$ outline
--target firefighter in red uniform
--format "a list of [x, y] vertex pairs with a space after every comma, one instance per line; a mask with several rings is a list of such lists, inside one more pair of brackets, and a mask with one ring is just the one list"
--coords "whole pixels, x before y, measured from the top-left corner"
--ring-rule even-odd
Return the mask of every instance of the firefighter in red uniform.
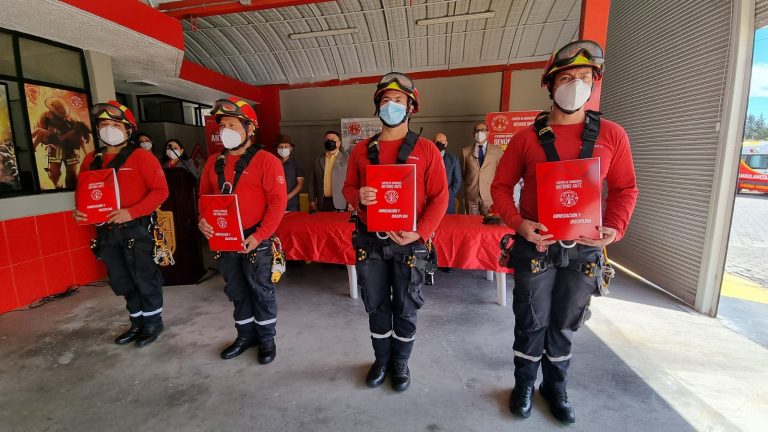
[[[279, 159], [254, 142], [254, 133], [258, 125], [255, 110], [244, 101], [233, 97], [215, 101], [211, 112], [220, 127], [221, 138], [225, 149], [220, 155], [211, 155], [205, 165], [200, 181], [200, 194], [237, 194], [245, 241], [241, 252], [217, 252], [218, 268], [226, 283], [224, 290], [234, 307], [234, 318], [237, 336], [234, 342], [220, 353], [223, 359], [230, 359], [240, 355], [250, 347], [258, 345], [258, 360], [262, 365], [272, 362], [277, 354], [274, 339], [276, 332], [277, 308], [274, 284], [271, 279], [273, 259], [272, 237], [285, 212], [287, 197], [283, 167]], [[210, 222], [201, 217], [198, 227], [207, 238], [212, 237], [214, 232]]]
[[[623, 128], [616, 123], [600, 118], [599, 113], [585, 110], [594, 82], [602, 78], [603, 66], [603, 50], [595, 42], [580, 40], [565, 45], [550, 58], [542, 77], [542, 86], [547, 88], [553, 103], [552, 112], [540, 115], [533, 126], [515, 135], [501, 159], [491, 190], [495, 209], [516, 233], [510, 256], [509, 266], [514, 268], [513, 310], [515, 315], [514, 344], [515, 386], [510, 397], [510, 409], [516, 415], [527, 418], [530, 414], [535, 381], [541, 364], [543, 380], [539, 388], [553, 415], [562, 422], [573, 423], [576, 415], [566, 393], [566, 379], [572, 353], [571, 348], [573, 334], [583, 322], [590, 297], [598, 292], [601, 283], [600, 270], [604, 268], [603, 247], [622, 238], [632, 215], [638, 192], [628, 137]], [[581, 237], [573, 243], [555, 243], [547, 232], [547, 227], [537, 221], [536, 167], [538, 163], [589, 157], [600, 158], [600, 177], [607, 185], [603, 225], [598, 227], [602, 237], [598, 240]], [[524, 183], [518, 212], [513, 198], [514, 188], [522, 177]]]
[[[373, 98], [376, 111], [382, 123], [382, 132], [355, 146], [351, 153], [343, 193], [347, 201], [358, 210], [359, 219], [353, 242], [357, 255], [356, 267], [360, 283], [360, 292], [368, 315], [375, 360], [366, 379], [368, 387], [376, 387], [383, 383], [388, 372], [392, 369], [392, 386], [397, 391], [405, 391], [410, 383], [410, 372], [407, 363], [413, 347], [416, 328], [416, 313], [424, 303], [421, 291], [422, 284], [429, 283], [436, 267], [431, 240], [448, 206], [448, 192], [447, 179], [440, 152], [432, 142], [409, 131], [409, 119], [419, 108], [418, 93], [411, 79], [404, 74], [392, 73], [382, 76]], [[376, 190], [366, 185], [366, 167], [371, 164], [386, 164], [405, 163], [416, 164], [417, 230], [381, 233], [368, 232], [366, 225], [366, 206], [376, 203]]]
[[[115, 294], [124, 296], [131, 324], [129, 330], [115, 338], [115, 343], [121, 345], [136, 341], [137, 346], [142, 347], [155, 341], [163, 328], [161, 313], [163, 309], [162, 275], [154, 259], [153, 218], [154, 211], [164, 202], [168, 195], [167, 183], [162, 169], [157, 159], [150, 153], [140, 150], [136, 143], [130, 141], [131, 134], [136, 130], [136, 122], [130, 110], [116, 101], [94, 105], [92, 110], [93, 122], [98, 129], [99, 137], [105, 146], [86, 156], [81, 167], [82, 171], [112, 168], [116, 169], [120, 198], [120, 209], [110, 213], [110, 221], [97, 227], [97, 237], [92, 246], [97, 257], [104, 262], [107, 268], [110, 284]], [[75, 209], [74, 220], [87, 222], [85, 214]]]

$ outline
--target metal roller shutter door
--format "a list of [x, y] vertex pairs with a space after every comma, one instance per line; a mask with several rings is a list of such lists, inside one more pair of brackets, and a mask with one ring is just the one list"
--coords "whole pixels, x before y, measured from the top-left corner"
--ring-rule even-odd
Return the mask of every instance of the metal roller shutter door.
[[601, 108], [606, 118], [619, 122], [628, 132], [637, 173], [640, 196], [626, 238], [609, 248], [609, 257], [693, 306], [700, 274], [711, 199], [719, 135], [718, 130], [727, 69], [731, 13], [731, 1], [680, 0], [673, 2], [662, 0], [613, 0], [611, 5], [606, 58], [606, 77], [603, 84]]
[[758, 28], [768, 25], [768, 0], [756, 0], [755, 9], [755, 27]]

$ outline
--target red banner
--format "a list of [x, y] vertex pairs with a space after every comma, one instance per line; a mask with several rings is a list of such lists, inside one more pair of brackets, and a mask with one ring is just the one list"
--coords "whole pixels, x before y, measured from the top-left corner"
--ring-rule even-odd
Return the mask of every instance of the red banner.
[[224, 195], [200, 195], [200, 214], [207, 223], [211, 225], [214, 231], [214, 235], [209, 240], [209, 246], [212, 251], [242, 251], [244, 238], [240, 216], [237, 195], [233, 194], [228, 194]]
[[205, 130], [208, 156], [220, 153], [224, 148], [221, 140], [219, 127], [214, 117], [212, 116], [205, 116]]
[[98, 224], [107, 222], [109, 218], [108, 215], [115, 210], [120, 209], [120, 200], [119, 187], [115, 170], [116, 169], [111, 168], [107, 169], [103, 169], [81, 172], [77, 183], [76, 194], [76, 206], [78, 210], [86, 214], [87, 220], [80, 224]]
[[582, 236], [594, 239], [600, 239], [600, 234], [596, 227], [602, 225], [600, 169], [600, 158], [590, 158], [588, 159], [578, 159], [555, 162], [537, 163], [536, 168], [537, 194], [538, 200], [538, 221], [548, 228], [547, 234], [553, 234], [552, 240], [575, 240]]
[[369, 231], [416, 231], [416, 166], [412, 164], [400, 164], [398, 165], [367, 165], [366, 170], [367, 186], [377, 189], [376, 198], [376, 203], [368, 206], [367, 211], [367, 222]]
[[501, 146], [504, 151], [514, 135], [521, 130], [533, 124], [536, 117], [541, 111], [516, 111], [514, 112], [495, 112], [486, 114], [486, 123], [489, 130], [489, 143]]

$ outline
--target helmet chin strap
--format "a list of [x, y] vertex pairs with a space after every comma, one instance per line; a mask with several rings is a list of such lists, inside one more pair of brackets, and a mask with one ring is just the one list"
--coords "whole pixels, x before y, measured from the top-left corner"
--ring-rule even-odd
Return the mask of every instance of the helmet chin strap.
[[575, 110], [569, 110], [565, 109], [562, 107], [553, 99], [553, 104], [561, 111], [566, 114], [570, 115], [575, 113], [579, 111], [583, 106]]

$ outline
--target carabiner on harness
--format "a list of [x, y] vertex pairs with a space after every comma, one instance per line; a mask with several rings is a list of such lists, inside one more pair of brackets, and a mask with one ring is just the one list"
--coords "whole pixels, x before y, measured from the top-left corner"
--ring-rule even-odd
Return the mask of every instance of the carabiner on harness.
[[233, 187], [232, 183], [228, 182], [225, 182], [222, 184], [221, 191], [219, 191], [223, 194], [232, 194], [233, 192]]
[[570, 249], [576, 246], [577, 245], [576, 241], [571, 241], [570, 243], [566, 243], [562, 241], [558, 241], [559, 245], [563, 248], [566, 249]]

